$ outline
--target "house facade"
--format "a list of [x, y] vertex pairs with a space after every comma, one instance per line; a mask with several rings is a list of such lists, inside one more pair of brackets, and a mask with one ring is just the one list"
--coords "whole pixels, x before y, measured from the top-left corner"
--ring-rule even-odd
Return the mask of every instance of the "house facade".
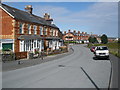
[[74, 41], [78, 43], [89, 43], [88, 39], [90, 35], [88, 34], [86, 33], [88, 32], [82, 32], [74, 30], [72, 33], [71, 30], [68, 30], [68, 32], [64, 31], [63, 38], [64, 41]]
[[47, 50], [49, 47], [52, 50], [59, 49], [59, 47], [63, 45], [62, 38], [62, 33], [58, 27], [54, 24], [52, 23], [53, 21], [53, 19], [51, 19], [49, 14], [45, 13], [44, 16], [45, 17], [40, 17], [33, 14], [32, 11], [33, 9], [31, 5], [29, 5], [25, 6], [25, 11], [20, 10], [9, 6], [4, 4], [1, 4], [0, 7], [0, 13], [2, 13], [1, 18], [0, 18], [2, 22], [2, 26], [0, 36], [0, 49], [10, 49], [14, 52], [23, 52], [30, 51], [34, 52], [35, 50], [36, 49], [40, 51], [43, 49], [43, 50]]

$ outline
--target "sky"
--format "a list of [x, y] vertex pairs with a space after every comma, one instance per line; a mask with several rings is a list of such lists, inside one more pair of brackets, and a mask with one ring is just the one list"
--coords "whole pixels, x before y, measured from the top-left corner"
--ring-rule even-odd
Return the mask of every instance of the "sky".
[[41, 17], [43, 17], [44, 13], [49, 13], [51, 17], [52, 18], [53, 18], [55, 24], [59, 27], [62, 32], [67, 31], [70, 29], [71, 31], [75, 30], [77, 31], [86, 32], [90, 34], [91, 33], [100, 35], [105, 34], [110, 37], [118, 37], [118, 3], [116, 2], [3, 2], [8, 5], [16, 8], [22, 10], [24, 10], [25, 5], [32, 5], [33, 9], [33, 14], [37, 15]]

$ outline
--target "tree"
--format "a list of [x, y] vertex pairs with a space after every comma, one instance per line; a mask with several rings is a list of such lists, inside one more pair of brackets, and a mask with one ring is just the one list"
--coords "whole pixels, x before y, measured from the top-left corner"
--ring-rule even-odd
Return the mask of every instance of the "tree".
[[98, 39], [97, 41], [96, 37], [93, 38], [93, 43], [98, 43]]
[[103, 34], [101, 37], [101, 43], [106, 44], [108, 43], [108, 39], [107, 35]]
[[98, 43], [97, 39], [95, 38], [97, 37], [94, 37], [90, 36], [88, 40], [89, 40], [90, 43]]

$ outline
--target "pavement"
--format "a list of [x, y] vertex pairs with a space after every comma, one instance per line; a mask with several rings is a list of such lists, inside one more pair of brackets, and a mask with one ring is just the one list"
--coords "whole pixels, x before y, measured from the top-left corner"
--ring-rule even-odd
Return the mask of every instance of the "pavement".
[[[31, 59], [25, 59], [13, 61], [7, 61], [5, 62], [6, 63], [2, 62], [2, 70], [3, 72], [6, 71], [14, 70], [27, 67], [39, 64], [54, 60], [56, 60], [60, 58], [62, 58], [73, 53], [74, 52], [72, 48], [70, 49], [69, 50], [69, 51], [65, 53], [55, 55], [45, 56], [43, 60], [41, 58]], [[21, 64], [18, 64], [19, 63]]]
[[85, 45], [75, 45], [71, 47], [74, 49], [74, 52], [71, 54], [61, 58], [57, 58], [48, 62], [43, 63], [35, 65], [29, 67], [21, 68], [14, 70], [4, 71], [2, 74], [2, 87], [5, 88], [94, 88], [98, 90], [100, 88], [108, 88], [109, 84], [111, 68], [111, 65], [110, 60], [96, 60], [92, 57], [94, 57], [94, 54], [87, 48], [83, 46]]

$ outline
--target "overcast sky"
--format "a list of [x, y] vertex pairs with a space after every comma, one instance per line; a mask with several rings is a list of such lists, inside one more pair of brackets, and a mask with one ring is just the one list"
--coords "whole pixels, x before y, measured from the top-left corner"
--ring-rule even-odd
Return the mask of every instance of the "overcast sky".
[[45, 13], [49, 13], [54, 20], [54, 23], [59, 27], [61, 31], [65, 31], [69, 29], [74, 30], [78, 30], [82, 32], [83, 31], [90, 33], [92, 32], [92, 33], [100, 35], [102, 34], [106, 34], [110, 37], [117, 37], [118, 35], [118, 3], [116, 2], [60, 2], [36, 2], [38, 3], [32, 2], [18, 2], [14, 3], [8, 2], [4, 4], [6, 4], [13, 7], [23, 10], [25, 5], [32, 5], [33, 7], [33, 14], [43, 17], [44, 12]]

